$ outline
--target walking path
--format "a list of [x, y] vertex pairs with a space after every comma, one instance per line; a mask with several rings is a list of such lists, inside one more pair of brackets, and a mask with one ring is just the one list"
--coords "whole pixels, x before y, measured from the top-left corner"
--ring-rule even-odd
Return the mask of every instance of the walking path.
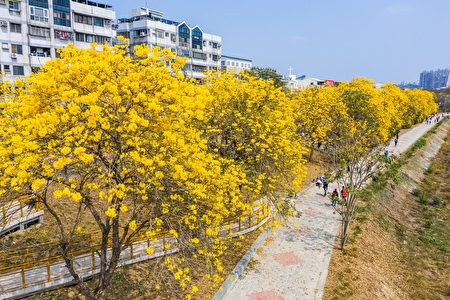
[[44, 212], [34, 206], [31, 207], [22, 201], [14, 201], [0, 207], [0, 237], [10, 232], [17, 230], [22, 230], [32, 224], [39, 223], [43, 223], [43, 218]]
[[[296, 208], [303, 213], [300, 218], [291, 218], [286, 226], [280, 228], [274, 233], [269, 233], [264, 243], [256, 252], [251, 266], [240, 275], [238, 270], [244, 269], [245, 265], [237, 266], [233, 273], [239, 276], [229, 276], [221, 291], [217, 293], [214, 299], [241, 300], [247, 299], [251, 300], [312, 299], [321, 299], [327, 275], [328, 268], [339, 227], [339, 216], [330, 205], [328, 197], [324, 198], [322, 189], [311, 186], [294, 201]], [[393, 140], [388, 148], [391, 153], [402, 153], [410, 147], [433, 126], [421, 123], [399, 133], [399, 143], [395, 148]], [[333, 190], [337, 185], [333, 183], [329, 185], [329, 190]], [[292, 226], [296, 221], [298, 226]]]

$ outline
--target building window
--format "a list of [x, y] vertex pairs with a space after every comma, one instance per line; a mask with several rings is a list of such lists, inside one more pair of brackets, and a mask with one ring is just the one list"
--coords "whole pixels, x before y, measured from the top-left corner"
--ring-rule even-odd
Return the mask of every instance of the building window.
[[34, 26], [30, 26], [30, 35], [31, 35], [48, 38], [50, 37], [50, 30], [47, 28]]
[[61, 40], [72, 40], [72, 32], [63, 31], [57, 30], [54, 31], [55, 35], [55, 38], [57, 38]]
[[13, 66], [13, 75], [24, 75], [24, 67], [22, 66]]
[[188, 50], [178, 49], [178, 55], [181, 56], [190, 57], [190, 51]]
[[48, 0], [29, 0], [29, 5], [31, 6], [35, 6], [43, 8], [47, 8], [47, 10], [49, 6], [48, 5]]
[[21, 32], [21, 24], [11, 23], [10, 24], [10, 32], [22, 33]]
[[30, 6], [30, 20], [38, 21], [40, 22], [44, 22], [48, 23], [48, 9], [41, 8]]
[[76, 41], [90, 43], [96, 42], [94, 43], [101, 44], [108, 43], [110, 42], [110, 38], [109, 37], [93, 35], [81, 33], [76, 33], [75, 37], [76, 39]]
[[167, 32], [163, 33], [165, 34], [165, 38], [168, 38], [169, 37], [169, 33]]
[[74, 16], [74, 20], [76, 23], [80, 23], [90, 25], [94, 24], [93, 23], [93, 19], [92, 17], [78, 14], [75, 13]]
[[189, 44], [188, 44], [190, 37], [190, 31], [189, 27], [185, 24], [181, 24], [178, 29], [179, 41], [179, 46], [186, 47], [188, 47]]
[[31, 46], [30, 49], [30, 55], [32, 56], [45, 57], [49, 57], [51, 56], [50, 52], [50, 48], [46, 48], [36, 47]]
[[20, 2], [13, 1], [9, 1], [9, 9], [15, 11], [20, 11]]
[[11, 53], [14, 53], [22, 55], [23, 53], [23, 49], [22, 45], [16, 44], [12, 44], [11, 47]]
[[40, 68], [41, 67], [33, 66], [31, 68], [31, 72], [34, 73], [35, 73], [39, 72]]
[[197, 27], [192, 30], [192, 48], [195, 49], [202, 49], [203, 45], [203, 34], [201, 30]]
[[204, 72], [206, 70], [206, 66], [192, 65], [192, 71], [199, 72]]
[[226, 64], [228, 66], [230, 66], [230, 61], [227, 61]]
[[95, 26], [104, 27], [104, 19], [96, 17], [93, 18], [93, 23]]
[[3, 67], [3, 71], [6, 73], [10, 73], [10, 65], [4, 65]]
[[146, 36], [148, 33], [147, 29], [140, 29], [138, 30], [134, 30], [133, 32], [133, 36]]
[[195, 52], [193, 52], [193, 56], [192, 57], [197, 59], [206, 60], [206, 58], [207, 58], [205, 53]]
[[54, 10], [53, 15], [54, 24], [57, 25], [69, 27], [71, 27], [70, 14], [65, 12], [55, 11]]

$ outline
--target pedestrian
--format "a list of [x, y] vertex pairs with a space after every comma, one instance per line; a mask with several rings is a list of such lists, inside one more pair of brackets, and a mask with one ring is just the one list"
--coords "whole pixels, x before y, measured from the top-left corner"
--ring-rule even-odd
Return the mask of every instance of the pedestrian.
[[386, 149], [384, 153], [385, 158], [388, 159], [389, 155], [389, 151]]
[[325, 179], [323, 182], [324, 196], [326, 196], [328, 188], [328, 183]]
[[398, 144], [398, 137], [397, 137], [394, 142], [395, 146], [396, 148]]
[[316, 185], [320, 190], [322, 183], [322, 182], [320, 178], [317, 178], [316, 181]]
[[338, 202], [339, 197], [338, 192], [336, 187], [332, 193], [331, 200], [332, 198], [332, 206], [335, 207], [336, 207], [336, 206]]
[[346, 201], [347, 199], [347, 190], [345, 186], [342, 186], [341, 193], [342, 200]]

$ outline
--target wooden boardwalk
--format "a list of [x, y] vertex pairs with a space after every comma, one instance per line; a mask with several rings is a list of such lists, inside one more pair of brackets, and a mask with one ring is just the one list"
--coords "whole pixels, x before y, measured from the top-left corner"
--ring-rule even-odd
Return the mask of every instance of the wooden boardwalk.
[[[17, 266], [8, 267], [0, 271], [0, 299], [15, 299], [23, 297], [46, 290], [73, 283], [73, 279], [65, 265], [64, 260], [60, 259], [48, 259]], [[171, 235], [167, 234], [160, 236], [155, 242], [150, 238], [142, 238], [134, 241], [121, 253], [119, 266], [123, 266], [158, 257], [174, 253], [178, 251], [178, 240]], [[220, 235], [225, 237], [231, 235], [234, 237], [253, 231], [264, 225], [270, 219], [270, 210], [267, 204], [263, 208], [254, 210], [254, 215], [246, 217], [243, 221], [238, 219], [222, 226], [220, 231]], [[74, 265], [82, 278], [89, 278], [99, 273], [99, 269], [100, 259], [95, 250], [88, 250], [74, 257]], [[150, 255], [146, 252], [148, 247], [154, 248], [154, 253]], [[171, 245], [170, 248], [165, 245]], [[109, 251], [109, 258], [111, 254]]]
[[37, 207], [36, 208], [36, 204], [32, 205], [28, 205], [26, 200], [29, 199], [28, 197], [23, 200], [10, 202], [0, 208], [0, 237], [7, 234], [18, 230], [22, 230], [32, 225], [43, 222], [44, 212]]

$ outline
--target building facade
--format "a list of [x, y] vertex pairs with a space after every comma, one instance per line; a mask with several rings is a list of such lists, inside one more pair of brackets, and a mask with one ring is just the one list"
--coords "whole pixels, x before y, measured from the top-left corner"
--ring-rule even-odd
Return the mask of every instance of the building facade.
[[450, 82], [449, 79], [450, 69], [437, 69], [439, 70], [425, 71], [424, 71], [420, 74], [419, 87], [423, 89], [440, 89], [448, 87]]
[[88, 48], [93, 41], [100, 44], [110, 41], [116, 35], [111, 25], [115, 18], [115, 14], [111, 6], [86, 0], [0, 0], [0, 62], [3, 79], [13, 80], [21, 76], [27, 76], [32, 72], [37, 70], [48, 61], [58, 56], [57, 50], [66, 46], [70, 43], [81, 48]]
[[118, 20], [117, 29], [117, 35], [129, 39], [130, 47], [130, 53], [134, 54], [134, 46], [142, 44], [145, 44], [152, 48], [157, 46], [163, 48], [170, 48], [172, 52], [176, 52], [178, 56], [188, 58], [184, 70], [186, 76], [196, 78], [200, 78], [204, 77], [204, 71], [211, 70], [219, 70], [221, 58], [222, 37], [204, 32], [198, 25], [191, 27], [185, 22], [180, 22], [168, 20], [163, 18], [163, 13], [158, 11], [146, 8], [132, 9], [129, 13], [129, 18], [122, 18]]
[[239, 74], [241, 71], [246, 70], [250, 70], [252, 67], [252, 60], [241, 58], [229, 56], [222, 55], [221, 62], [221, 70], [226, 72], [229, 73]]
[[309, 88], [310, 87], [316, 87], [323, 86], [326, 84], [330, 85], [334, 85], [336, 83], [332, 80], [323, 80], [315, 78], [310, 77], [306, 77], [306, 75], [304, 75], [297, 77], [297, 76], [293, 74], [289, 74], [287, 79], [286, 82], [286, 86], [287, 88], [292, 90]]

